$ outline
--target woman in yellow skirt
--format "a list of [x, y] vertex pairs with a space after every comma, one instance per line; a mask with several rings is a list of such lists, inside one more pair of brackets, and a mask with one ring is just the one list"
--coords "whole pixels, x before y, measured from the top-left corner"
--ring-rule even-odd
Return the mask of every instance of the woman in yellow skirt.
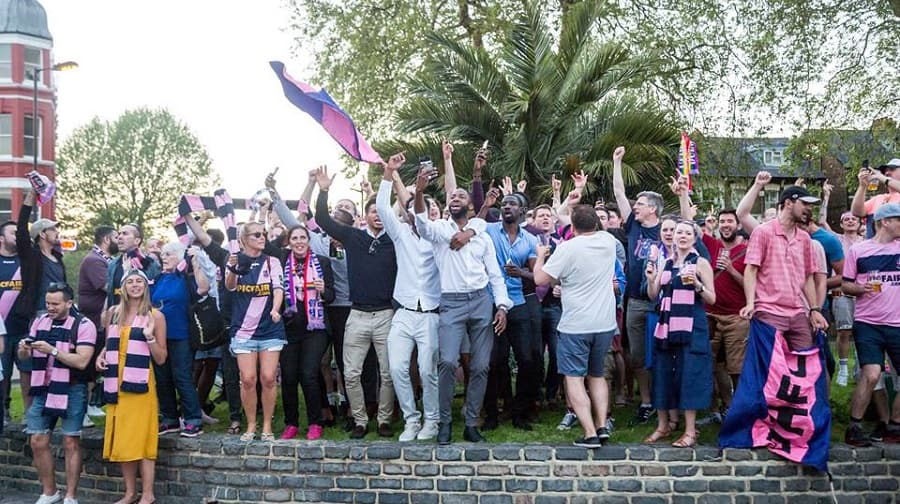
[[[123, 277], [121, 285], [122, 292], [120, 304], [109, 309], [104, 320], [107, 331], [106, 345], [97, 360], [97, 369], [104, 372], [104, 398], [107, 404], [103, 457], [113, 462], [121, 462], [126, 494], [115, 504], [154, 504], [155, 461], [157, 457], [158, 437], [158, 403], [151, 359], [161, 366], [167, 359], [165, 320], [161, 313], [151, 309], [148, 279], [141, 270], [133, 269]], [[143, 486], [139, 499], [137, 491], [137, 477], [139, 467]]]

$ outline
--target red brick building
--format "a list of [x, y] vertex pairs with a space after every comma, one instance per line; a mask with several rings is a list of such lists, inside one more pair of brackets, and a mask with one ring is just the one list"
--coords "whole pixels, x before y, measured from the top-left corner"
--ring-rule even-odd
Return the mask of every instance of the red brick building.
[[[34, 155], [38, 155], [38, 171], [55, 181], [55, 148], [56, 132], [55, 109], [56, 95], [53, 71], [39, 72], [37, 128], [34, 127], [33, 108], [33, 70], [48, 68], [53, 65], [52, 38], [48, 28], [46, 11], [37, 0], [0, 0], [0, 222], [17, 214], [22, 198], [22, 188], [31, 187], [23, 176], [33, 169]], [[54, 213], [54, 201], [40, 208], [42, 216], [52, 218]]]

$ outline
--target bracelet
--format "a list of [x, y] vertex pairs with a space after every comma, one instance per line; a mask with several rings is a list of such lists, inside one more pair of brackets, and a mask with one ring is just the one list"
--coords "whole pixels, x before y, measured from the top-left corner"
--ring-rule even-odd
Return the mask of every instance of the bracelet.
[[156, 342], [156, 338], [152, 338], [154, 339], [148, 339], [145, 341], [149, 344], [151, 344]]
[[235, 266], [231, 265], [227, 265], [226, 268], [228, 271], [237, 276], [241, 276], [240, 272]]
[[822, 308], [818, 306], [812, 306], [814, 307], [810, 307], [809, 311], [810, 315], [812, 312], [819, 312], [821, 315], [822, 311]]

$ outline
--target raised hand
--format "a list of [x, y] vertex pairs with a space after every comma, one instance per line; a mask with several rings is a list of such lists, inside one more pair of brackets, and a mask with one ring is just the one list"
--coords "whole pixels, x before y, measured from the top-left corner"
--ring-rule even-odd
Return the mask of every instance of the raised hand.
[[483, 149], [479, 149], [476, 153], [473, 169], [473, 171], [476, 176], [480, 176], [485, 165], [487, 161], [487, 151]]
[[833, 186], [827, 180], [823, 182], [822, 190], [823, 194], [823, 198], [829, 198], [833, 190]]
[[575, 189], [582, 192], [587, 183], [588, 179], [583, 170], [579, 170], [581, 171], [574, 173], [571, 177], [573, 181]]
[[442, 153], [445, 160], [451, 159], [454, 151], [454, 146], [446, 139], [442, 139]]
[[334, 176], [329, 176], [327, 166], [322, 164], [316, 171], [316, 180], [319, 187], [320, 191], [327, 191], [330, 187], [334, 179]]
[[435, 173], [436, 175], [436, 169], [432, 168], [423, 168], [419, 170], [417, 175], [415, 187], [417, 193], [423, 191], [430, 183], [434, 178]]
[[613, 155], [613, 161], [620, 164], [625, 154], [625, 147], [623, 146], [619, 146], [614, 150]]
[[568, 193], [567, 200], [569, 206], [571, 207], [578, 204], [580, 202], [582, 195], [581, 191], [578, 189], [574, 189]]
[[503, 178], [501, 187], [503, 196], [505, 196], [513, 193], [513, 185], [512, 181], [510, 177], [507, 176]]
[[276, 182], [275, 177], [280, 167], [276, 167], [272, 172], [268, 174], [265, 180], [264, 186], [268, 189], [274, 191], [276, 188]]
[[558, 193], [561, 191], [562, 183], [560, 179], [557, 179], [555, 174], [551, 174], [551, 186], [552, 190], [554, 193]]
[[525, 180], [521, 180], [517, 183], [517, 187], [516, 187], [518, 192], [524, 193], [527, 187], [527, 181]]
[[804, 188], [806, 187], [805, 179], [803, 177], [799, 177], [795, 180], [793, 185]]
[[493, 186], [493, 182], [492, 182], [487, 193], [486, 192], [484, 206], [488, 208], [494, 206], [501, 196], [501, 191]]
[[367, 197], [371, 196], [374, 192], [371, 184], [364, 174], [362, 174], [360, 182], [360, 188], [364, 195]]
[[755, 178], [754, 183], [757, 187], [761, 188], [770, 183], [772, 179], [772, 175], [767, 171], [761, 171], [757, 173]]
[[385, 166], [386, 170], [395, 171], [399, 170], [399, 169], [406, 161], [405, 155], [402, 151], [391, 156]]

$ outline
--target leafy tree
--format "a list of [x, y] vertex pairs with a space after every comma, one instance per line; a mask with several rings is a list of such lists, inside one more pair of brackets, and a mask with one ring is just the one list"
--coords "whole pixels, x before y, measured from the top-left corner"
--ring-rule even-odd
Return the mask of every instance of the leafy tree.
[[565, 180], [572, 172], [582, 169], [600, 185], [591, 187], [595, 195], [611, 196], [611, 153], [618, 144], [628, 145], [626, 181], [644, 188], [660, 187], [665, 182], [664, 170], [672, 168], [671, 157], [678, 139], [669, 114], [636, 97], [636, 90], [659, 69], [657, 57], [636, 55], [616, 43], [603, 42], [596, 37], [597, 2], [587, 1], [570, 5], [562, 17], [559, 31], [552, 29], [536, 2], [526, 2], [507, 36], [498, 40], [499, 47], [493, 52], [471, 43], [460, 43], [439, 34], [429, 35], [431, 57], [424, 62], [424, 78], [413, 82], [408, 104], [399, 111], [398, 129], [411, 136], [410, 140], [379, 144], [383, 151], [405, 149], [409, 158], [441, 148], [436, 138], [445, 136], [464, 148], [456, 148], [458, 172], [464, 180], [475, 150], [485, 139], [492, 147], [491, 174], [528, 180], [530, 192], [547, 194], [552, 173]]
[[170, 227], [178, 197], [181, 193], [207, 192], [217, 184], [219, 178], [212, 171], [209, 156], [197, 137], [187, 127], [164, 109], [156, 110], [142, 108], [126, 111], [111, 123], [97, 118], [75, 130], [60, 148], [57, 160], [59, 191], [59, 210], [65, 222], [76, 223], [81, 237], [90, 236], [94, 227], [100, 224], [120, 225], [135, 222], [148, 232]]

